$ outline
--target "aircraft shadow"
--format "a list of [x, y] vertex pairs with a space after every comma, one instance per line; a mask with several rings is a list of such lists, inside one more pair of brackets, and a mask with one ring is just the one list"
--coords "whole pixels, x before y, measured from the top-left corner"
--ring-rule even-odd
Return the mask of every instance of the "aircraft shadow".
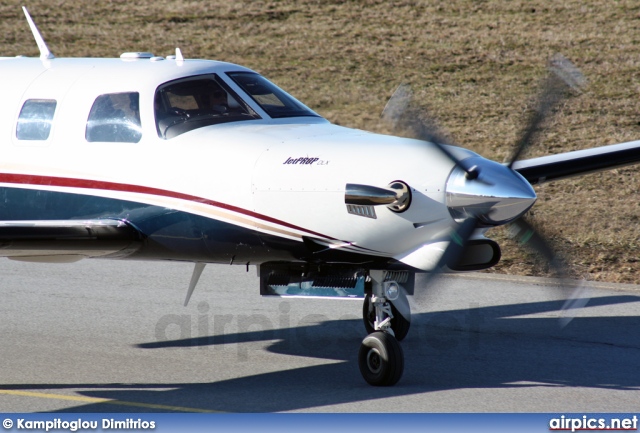
[[[332, 320], [305, 326], [139, 344], [141, 350], [234, 344], [258, 341], [273, 341], [267, 350], [278, 354], [335, 360], [339, 362], [253, 375], [211, 383], [172, 383], [33, 385], [2, 386], [5, 389], [32, 389], [85, 388], [81, 395], [130, 402], [142, 402], [146, 405], [178, 406], [229, 412], [268, 412], [298, 410], [405, 395], [466, 388], [549, 387], [582, 387], [636, 391], [640, 389], [640, 332], [640, 316], [583, 317], [574, 319], [567, 327], [561, 329], [555, 316], [527, 317], [532, 314], [557, 311], [563, 301], [547, 301], [416, 314], [412, 318], [411, 331], [402, 344], [405, 355], [405, 374], [397, 386], [385, 388], [371, 387], [362, 380], [357, 367], [357, 350], [365, 331], [360, 320]], [[56, 412], [166, 412], [171, 410], [97, 403], [78, 406]], [[621, 295], [591, 299], [588, 307], [611, 306], [640, 301], [638, 296]], [[220, 367], [213, 358], [211, 366]]]

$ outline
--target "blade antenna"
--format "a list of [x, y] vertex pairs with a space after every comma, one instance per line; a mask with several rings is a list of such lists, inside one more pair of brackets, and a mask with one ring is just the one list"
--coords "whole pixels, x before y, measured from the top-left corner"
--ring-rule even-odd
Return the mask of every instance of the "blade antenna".
[[177, 47], [175, 57], [176, 55], [176, 62], [178, 66], [182, 66], [184, 62], [184, 58], [180, 48]]
[[184, 304], [185, 308], [187, 306], [197, 284], [206, 264], [205, 263], [197, 262], [195, 265], [191, 280], [188, 289], [186, 297]]
[[55, 57], [46, 45], [45, 41], [31, 17], [26, 7], [23, 6], [22, 8], [30, 28], [38, 46], [40, 53], [40, 58], [44, 60], [45, 59], [52, 59]]

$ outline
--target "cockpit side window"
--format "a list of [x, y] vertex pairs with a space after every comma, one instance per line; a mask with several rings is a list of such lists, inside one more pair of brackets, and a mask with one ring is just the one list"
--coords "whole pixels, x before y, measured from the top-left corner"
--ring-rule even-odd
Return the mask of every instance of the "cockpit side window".
[[156, 92], [154, 101], [157, 130], [159, 137], [169, 139], [198, 128], [215, 124], [255, 119], [260, 118], [254, 111], [221, 81], [214, 75], [192, 77], [167, 83], [160, 87]]
[[97, 97], [90, 111], [86, 127], [85, 136], [87, 141], [92, 142], [122, 142], [135, 143], [139, 142], [142, 136], [141, 124], [139, 110], [139, 94], [136, 92], [127, 92], [123, 93], [104, 94]]
[[239, 87], [252, 97], [252, 98], [271, 118], [302, 117], [320, 117], [275, 85], [257, 73], [247, 72], [232, 72], [227, 74]]
[[53, 119], [57, 103], [55, 100], [43, 99], [31, 99], [25, 101], [20, 112], [16, 129], [16, 138], [19, 140], [38, 140], [42, 141], [48, 139], [50, 134]]

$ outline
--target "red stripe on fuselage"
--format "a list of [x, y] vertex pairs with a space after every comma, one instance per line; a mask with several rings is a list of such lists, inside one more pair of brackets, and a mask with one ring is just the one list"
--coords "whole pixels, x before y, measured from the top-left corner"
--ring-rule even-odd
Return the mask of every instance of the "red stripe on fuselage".
[[200, 197], [173, 191], [150, 187], [103, 181], [60, 177], [4, 173], [0, 173], [0, 183], [9, 183], [14, 184], [65, 187], [73, 188], [127, 192], [145, 194], [167, 197], [190, 201], [204, 204], [238, 213], [258, 219], [308, 233], [317, 236], [332, 240], [336, 239], [274, 218], [234, 206]]

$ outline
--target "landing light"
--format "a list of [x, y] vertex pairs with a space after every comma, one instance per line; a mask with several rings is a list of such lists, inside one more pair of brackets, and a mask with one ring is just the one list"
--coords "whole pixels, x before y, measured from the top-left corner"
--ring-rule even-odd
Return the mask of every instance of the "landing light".
[[398, 283], [394, 281], [383, 282], [383, 287], [385, 295], [385, 296], [388, 300], [393, 301], [397, 299], [399, 295], [400, 289]]

